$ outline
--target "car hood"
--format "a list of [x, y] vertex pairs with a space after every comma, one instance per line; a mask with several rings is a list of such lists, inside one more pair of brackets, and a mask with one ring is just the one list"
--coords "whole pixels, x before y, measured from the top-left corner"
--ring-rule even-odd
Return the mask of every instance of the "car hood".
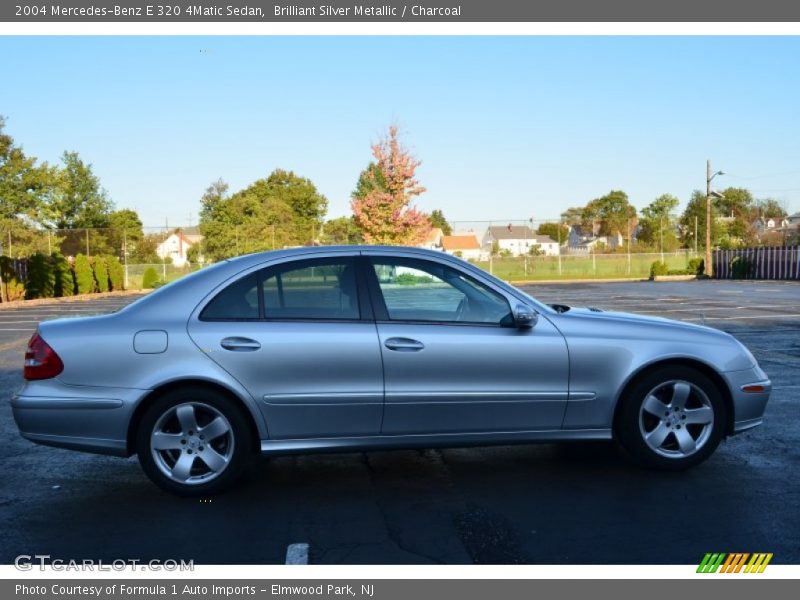
[[742, 370], [752, 367], [756, 362], [751, 352], [733, 336], [723, 331], [702, 325], [672, 320], [666, 318], [588, 308], [570, 308], [569, 310], [548, 316], [569, 342], [587, 340], [594, 344], [600, 339], [622, 348], [636, 348], [641, 352], [652, 352], [655, 357], [694, 357], [712, 364], [719, 364], [723, 371]]
[[563, 316], [571, 316], [606, 321], [613, 321], [622, 324], [661, 327], [679, 328], [730, 338], [733, 337], [722, 331], [703, 325], [682, 321], [673, 320], [661, 317], [614, 311], [610, 311], [589, 307], [570, 307], [569, 311], [560, 314]]

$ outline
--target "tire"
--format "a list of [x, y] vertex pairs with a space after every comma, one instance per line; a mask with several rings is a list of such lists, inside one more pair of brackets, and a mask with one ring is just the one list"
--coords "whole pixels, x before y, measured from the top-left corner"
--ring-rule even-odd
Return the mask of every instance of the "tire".
[[666, 366], [648, 372], [635, 381], [623, 401], [615, 426], [616, 435], [622, 446], [635, 461], [647, 467], [663, 470], [677, 471], [684, 470], [700, 463], [712, 454], [724, 436], [727, 422], [727, 411], [721, 392], [713, 381], [700, 371], [690, 367], [678, 366]]
[[247, 414], [227, 397], [215, 391], [198, 386], [172, 390], [156, 400], [144, 413], [136, 433], [136, 448], [140, 464], [147, 476], [162, 489], [181, 496], [206, 496], [216, 494], [230, 487], [242, 474], [252, 453], [253, 446]]

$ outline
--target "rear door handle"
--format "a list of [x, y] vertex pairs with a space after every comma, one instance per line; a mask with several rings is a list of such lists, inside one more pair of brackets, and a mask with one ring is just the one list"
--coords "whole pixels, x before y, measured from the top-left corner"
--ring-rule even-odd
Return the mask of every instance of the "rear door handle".
[[242, 352], [247, 351], [255, 351], [261, 348], [261, 344], [257, 341], [249, 338], [241, 337], [228, 337], [221, 340], [220, 345], [226, 350]]
[[400, 337], [385, 339], [384, 344], [388, 349], [396, 351], [411, 352], [423, 350], [425, 346], [422, 342], [413, 339]]

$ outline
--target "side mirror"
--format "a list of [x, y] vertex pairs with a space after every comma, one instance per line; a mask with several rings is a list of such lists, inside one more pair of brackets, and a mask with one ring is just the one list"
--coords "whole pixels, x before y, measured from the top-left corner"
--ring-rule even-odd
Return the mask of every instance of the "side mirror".
[[515, 325], [519, 328], [532, 328], [538, 322], [538, 315], [534, 310], [527, 306], [522, 304], [517, 304], [513, 312], [513, 317]]

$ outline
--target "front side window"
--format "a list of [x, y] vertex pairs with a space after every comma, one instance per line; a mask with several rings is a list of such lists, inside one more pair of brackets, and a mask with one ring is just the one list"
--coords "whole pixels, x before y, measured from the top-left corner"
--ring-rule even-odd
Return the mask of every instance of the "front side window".
[[389, 319], [395, 321], [411, 321], [511, 325], [513, 320], [508, 302], [503, 296], [455, 269], [436, 263], [413, 259], [393, 259], [373, 258], [372, 262]]
[[356, 320], [360, 318], [355, 269], [352, 260], [340, 261], [329, 261], [306, 262], [300, 269], [286, 266], [265, 270], [263, 281], [264, 315], [267, 319], [326, 319]]

